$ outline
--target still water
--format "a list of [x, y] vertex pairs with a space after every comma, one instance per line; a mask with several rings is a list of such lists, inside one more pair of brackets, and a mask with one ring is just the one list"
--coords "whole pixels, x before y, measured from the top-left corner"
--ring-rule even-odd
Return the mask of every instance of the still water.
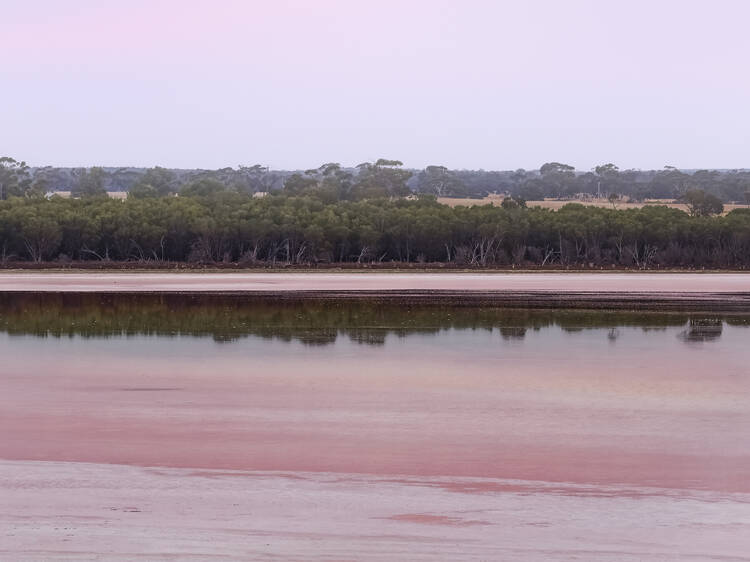
[[[387, 306], [362, 304], [268, 304], [244, 302], [241, 297], [22, 295], [0, 297], [0, 349], [2, 493], [9, 499], [0, 513], [0, 522], [17, 529], [6, 553], [41, 556], [67, 548], [53, 531], [33, 534], [28, 527], [65, 516], [76, 518], [75, 547], [95, 555], [105, 544], [135, 558], [128, 519], [91, 523], [106, 503], [139, 504], [151, 550], [135, 550], [146, 560], [177, 545], [185, 556], [209, 552], [239, 559], [260, 553], [288, 558], [420, 558], [648, 560], [744, 558], [750, 550], [750, 322], [748, 316]], [[165, 520], [175, 521], [168, 533], [158, 531]]]

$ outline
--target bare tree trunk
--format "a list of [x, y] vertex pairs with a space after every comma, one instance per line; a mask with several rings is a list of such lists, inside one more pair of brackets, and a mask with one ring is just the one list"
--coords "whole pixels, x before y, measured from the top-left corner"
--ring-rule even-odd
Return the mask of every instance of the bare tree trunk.
[[41, 262], [41, 250], [38, 244], [33, 243], [27, 239], [24, 238], [24, 244], [31, 257], [32, 261], [37, 263]]
[[295, 255], [295, 263], [299, 264], [302, 260], [302, 256], [303, 256], [306, 250], [307, 246], [306, 242], [303, 242], [300, 246]]
[[553, 257], [555, 252], [553, 248], [549, 246], [548, 245], [545, 249], [545, 253], [541, 266], [545, 266], [548, 261], [549, 260]]

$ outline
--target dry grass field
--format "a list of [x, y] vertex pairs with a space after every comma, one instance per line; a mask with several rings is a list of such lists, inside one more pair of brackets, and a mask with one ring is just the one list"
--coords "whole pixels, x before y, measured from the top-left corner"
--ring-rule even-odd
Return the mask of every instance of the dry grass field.
[[[548, 198], [540, 201], [527, 201], [528, 207], [540, 207], [557, 210], [570, 203], [574, 203], [605, 208], [613, 208], [613, 206], [607, 199], [572, 200], [560, 200]], [[461, 198], [439, 197], [437, 201], [450, 207], [484, 205], [500, 205], [505, 197], [501, 195], [490, 195], [483, 198]], [[626, 202], [617, 202], [614, 207], [618, 209], [640, 208], [647, 205], [662, 205], [687, 211], [687, 206], [670, 199], [656, 199], [638, 203]], [[739, 208], [750, 208], [748, 204], [724, 204], [724, 214]], [[127, 192], [123, 191], [108, 192], [109, 197], [122, 200], [127, 199]], [[55, 195], [65, 198], [70, 198], [72, 194], [68, 191], [56, 191]], [[254, 197], [263, 197], [266, 193], [262, 195], [256, 193]]]
[[[607, 199], [573, 200], [566, 200], [547, 199], [539, 201], [527, 201], [528, 207], [540, 207], [557, 210], [570, 203], [577, 203], [589, 206], [593, 206], [607, 208], [613, 208], [613, 206]], [[438, 202], [452, 207], [461, 206], [488, 205], [500, 205], [505, 197], [498, 195], [491, 195], [482, 199], [464, 198], [452, 198], [444, 197], [438, 198]], [[627, 202], [620, 202], [616, 203], [614, 208], [619, 209], [640, 208], [647, 205], [662, 205], [687, 211], [686, 205], [678, 203], [671, 199], [660, 199], [658, 200], [649, 200], [641, 203]], [[750, 208], [750, 205], [736, 204], [724, 204], [725, 214], [735, 209], [742, 208]]]
[[[127, 199], [127, 191], [110, 191], [106, 194], [111, 198], [121, 200]], [[71, 191], [55, 191], [48, 194], [51, 196], [53, 195], [67, 199], [71, 198]]]

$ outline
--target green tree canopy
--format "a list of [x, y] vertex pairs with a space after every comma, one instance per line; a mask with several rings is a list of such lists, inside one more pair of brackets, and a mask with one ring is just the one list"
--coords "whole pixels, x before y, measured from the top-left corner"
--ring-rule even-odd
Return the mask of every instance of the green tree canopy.
[[79, 197], [83, 198], [101, 196], [106, 195], [106, 190], [104, 185], [105, 177], [104, 170], [100, 167], [93, 167], [88, 169], [83, 168], [78, 171], [77, 183], [71, 193], [73, 197]]
[[31, 186], [31, 181], [28, 165], [22, 161], [18, 161], [13, 158], [5, 156], [0, 158], [0, 200], [4, 200], [14, 196], [19, 197], [25, 196]]
[[691, 189], [684, 194], [681, 199], [687, 206], [691, 216], [708, 216], [722, 213], [724, 208], [723, 204], [720, 199], [699, 189]]

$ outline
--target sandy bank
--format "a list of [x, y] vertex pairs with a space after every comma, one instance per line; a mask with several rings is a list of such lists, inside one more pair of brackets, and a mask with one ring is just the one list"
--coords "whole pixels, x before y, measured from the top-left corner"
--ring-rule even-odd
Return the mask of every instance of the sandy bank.
[[52, 273], [0, 272], [0, 292], [91, 292], [114, 293], [230, 293], [265, 299], [358, 299], [461, 304], [493, 304], [498, 306], [624, 308], [750, 310], [750, 275], [727, 273], [674, 273], [664, 274], [642, 273], [448, 273], [435, 274], [415, 273]]

